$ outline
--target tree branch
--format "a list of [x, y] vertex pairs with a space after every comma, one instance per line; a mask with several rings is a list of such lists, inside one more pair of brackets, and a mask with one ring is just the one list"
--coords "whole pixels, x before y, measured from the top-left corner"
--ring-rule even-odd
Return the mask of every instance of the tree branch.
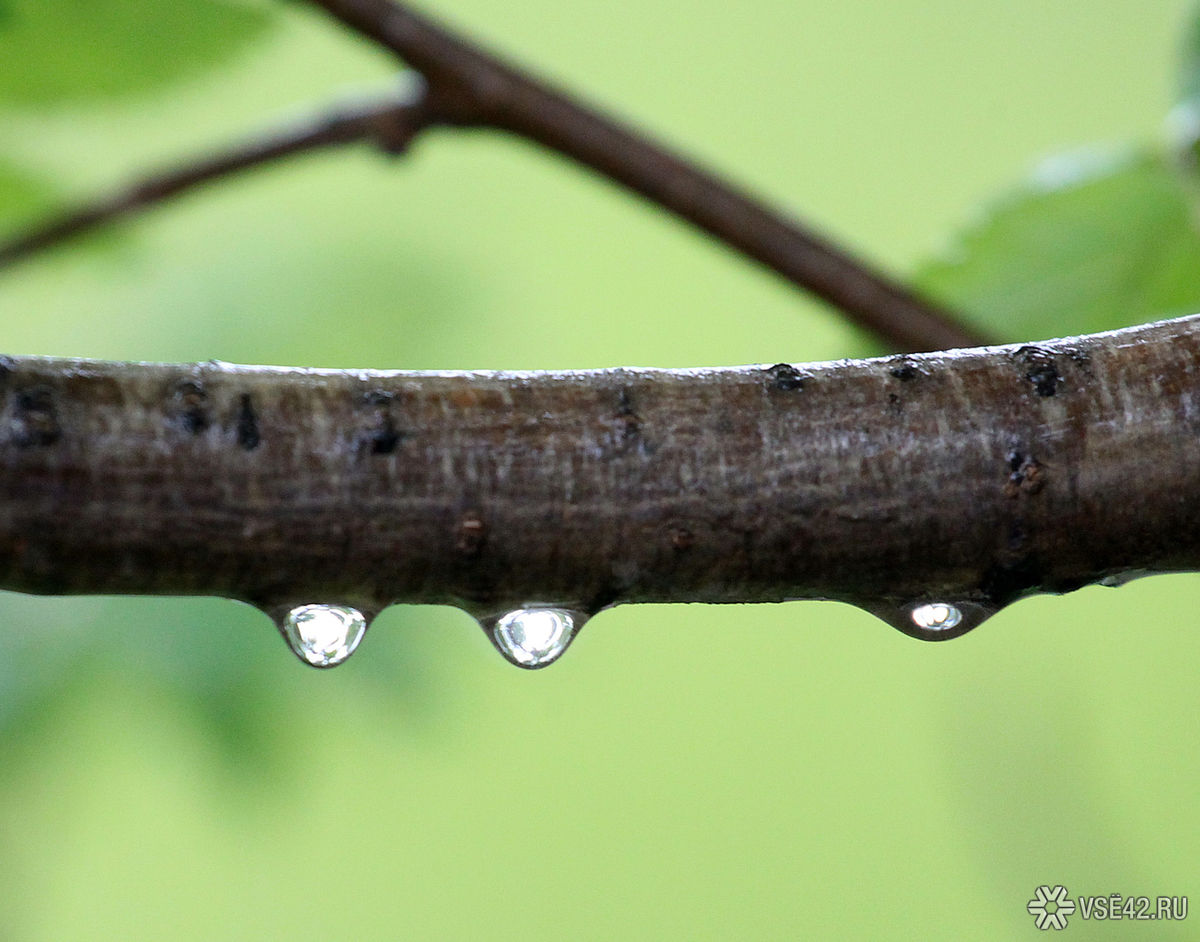
[[349, 143], [372, 142], [389, 153], [402, 153], [421, 131], [442, 120], [423, 92], [415, 99], [366, 104], [320, 116], [300, 125], [236, 145], [223, 152], [189, 162], [147, 177], [110, 196], [70, 209], [0, 244], [0, 270], [74, 237], [168, 201], [211, 182], [297, 155]]
[[645, 197], [842, 310], [853, 321], [904, 351], [944, 349], [979, 345], [987, 340], [960, 322], [957, 317], [915, 294], [828, 241], [656, 142], [507, 63], [392, 0], [310, 0], [346, 25], [391, 51], [424, 75], [441, 106], [464, 123], [506, 130], [566, 156]]
[[983, 344], [986, 339], [955, 317], [759, 201], [648, 139], [388, 0], [312, 0], [336, 18], [395, 53], [424, 75], [428, 86], [419, 102], [375, 105], [342, 113], [154, 175], [110, 196], [65, 212], [0, 244], [0, 269], [90, 230], [165, 202], [204, 184], [293, 155], [342, 144], [371, 139], [390, 152], [401, 152], [420, 131], [433, 124], [487, 127], [507, 131], [569, 157], [636, 192], [844, 311], [854, 321], [902, 351], [942, 349]]
[[[1136, 573], [1200, 569], [1200, 315], [1127, 330], [1042, 344], [812, 365], [673, 371], [623, 369], [559, 373], [344, 372], [205, 364], [152, 365], [7, 357], [0, 376], [0, 586], [29, 592], [211, 594], [243, 598], [269, 610], [307, 602], [346, 603], [372, 613], [391, 601], [454, 603], [482, 616], [536, 599], [589, 613], [618, 602], [729, 602], [827, 598], [853, 602], [920, 637], [949, 637], [1027, 593], [1063, 591]], [[965, 618], [944, 633], [914, 625], [914, 605], [952, 603]]]

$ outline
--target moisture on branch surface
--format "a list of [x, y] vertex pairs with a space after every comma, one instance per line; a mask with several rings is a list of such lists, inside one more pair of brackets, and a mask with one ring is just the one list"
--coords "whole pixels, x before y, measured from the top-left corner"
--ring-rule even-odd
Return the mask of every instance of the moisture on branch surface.
[[[588, 613], [619, 602], [841, 599], [869, 609], [919, 637], [952, 637], [1025, 593], [1063, 591], [1136, 573], [1200, 569], [1200, 322], [1198, 316], [1118, 332], [1038, 344], [821, 364], [676, 371], [631, 369], [557, 373], [343, 372], [207, 364], [158, 366], [10, 356], [0, 372], [0, 585], [28, 592], [216, 594], [244, 599], [272, 611], [314, 601], [351, 604], [371, 614], [392, 601], [455, 603], [481, 616], [538, 601]], [[938, 602], [953, 605], [963, 618], [945, 631], [914, 625], [914, 606]]]

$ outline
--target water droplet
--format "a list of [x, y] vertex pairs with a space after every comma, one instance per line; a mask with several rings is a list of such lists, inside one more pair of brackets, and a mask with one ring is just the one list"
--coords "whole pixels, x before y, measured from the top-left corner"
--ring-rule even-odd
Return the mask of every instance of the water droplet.
[[910, 618], [916, 627], [926, 630], [949, 630], [959, 625], [963, 617], [961, 610], [954, 606], [943, 602], [934, 602], [916, 606], [910, 613]]
[[939, 641], [958, 637], [975, 628], [996, 612], [997, 608], [976, 602], [932, 600], [898, 604], [884, 600], [871, 603], [860, 603], [860, 606], [906, 634], [922, 640]]
[[281, 631], [294, 653], [304, 662], [318, 668], [332, 667], [342, 663], [355, 651], [367, 629], [366, 618], [355, 608], [318, 604], [308, 604], [291, 609], [283, 621]]
[[567, 648], [587, 619], [582, 613], [570, 610], [547, 607], [529, 607], [511, 611], [491, 621], [490, 634], [495, 645], [510, 662], [522, 668], [532, 669], [546, 666], [558, 659]]

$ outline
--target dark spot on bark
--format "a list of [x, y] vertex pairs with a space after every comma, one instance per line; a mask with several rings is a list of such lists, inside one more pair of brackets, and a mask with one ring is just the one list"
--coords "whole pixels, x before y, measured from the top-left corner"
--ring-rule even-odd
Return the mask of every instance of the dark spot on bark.
[[632, 392], [628, 387], [623, 387], [618, 394], [617, 409], [614, 416], [621, 441], [623, 446], [630, 446], [640, 437], [642, 429], [642, 421], [635, 408]]
[[236, 441], [239, 446], [248, 451], [257, 448], [261, 441], [257, 416], [249, 394], [241, 394], [240, 399], [240, 406], [236, 422]]
[[1062, 380], [1053, 354], [1042, 348], [1034, 346], [1024, 346], [1015, 353], [1025, 370], [1025, 377], [1034, 387], [1037, 394], [1041, 397], [1052, 397], [1056, 394], [1058, 387]]
[[766, 370], [770, 377], [774, 388], [784, 391], [795, 391], [802, 390], [807, 377], [793, 366], [785, 363], [779, 363]]
[[456, 530], [455, 548], [461, 555], [472, 558], [477, 557], [481, 554], [486, 542], [487, 534], [487, 528], [479, 514], [473, 511], [469, 511], [460, 518]]
[[894, 412], [899, 412], [902, 407], [900, 396], [894, 393], [888, 393], [888, 399], [889, 405]]
[[201, 382], [188, 379], [176, 385], [172, 391], [167, 416], [168, 422], [176, 426], [191, 435], [200, 435], [211, 425], [207, 392]]
[[1051, 397], [1055, 395], [1061, 378], [1053, 365], [1036, 367], [1027, 372], [1027, 377], [1033, 384], [1038, 395], [1042, 397]]
[[12, 442], [19, 447], [42, 447], [52, 445], [61, 438], [62, 430], [58, 417], [53, 388], [46, 386], [35, 386], [15, 391], [10, 427]]
[[914, 362], [907, 360], [901, 360], [889, 369], [890, 376], [903, 382], [909, 382], [919, 377], [922, 373], [920, 369]]
[[696, 538], [693, 532], [685, 527], [676, 525], [669, 528], [669, 536], [672, 547], [676, 552], [683, 552], [691, 548], [695, 543]]
[[370, 438], [370, 450], [372, 454], [381, 455], [391, 454], [396, 450], [402, 439], [402, 434], [394, 428], [390, 417], [386, 417], [381, 428], [377, 429]]
[[629, 387], [624, 387], [619, 390], [618, 397], [618, 407], [617, 414], [620, 415], [632, 416], [636, 414], [633, 404], [633, 398], [632, 393]]
[[1037, 557], [1031, 554], [1019, 558], [1010, 562], [997, 562], [985, 572], [980, 588], [994, 605], [1003, 606], [1041, 587], [1044, 580], [1044, 569]]
[[362, 444], [368, 452], [375, 455], [386, 455], [394, 453], [408, 435], [396, 425], [391, 411], [394, 398], [392, 393], [376, 390], [366, 393], [364, 400], [367, 406], [375, 411]]

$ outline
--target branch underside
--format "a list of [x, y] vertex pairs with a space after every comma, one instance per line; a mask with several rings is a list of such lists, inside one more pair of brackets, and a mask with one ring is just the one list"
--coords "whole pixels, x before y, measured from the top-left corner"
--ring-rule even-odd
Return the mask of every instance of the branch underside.
[[559, 373], [338, 372], [206, 364], [158, 365], [5, 357], [0, 370], [0, 586], [28, 592], [226, 595], [272, 609], [314, 601], [351, 604], [371, 613], [394, 601], [452, 603], [481, 615], [537, 601], [589, 612], [620, 602], [741, 602], [825, 597], [853, 602], [892, 621], [921, 602], [949, 601], [968, 614], [961, 631], [1023, 594], [1064, 591], [1126, 574], [1200, 569], [1200, 316], [1106, 334], [1038, 344], [813, 365], [675, 371], [628, 369]]

